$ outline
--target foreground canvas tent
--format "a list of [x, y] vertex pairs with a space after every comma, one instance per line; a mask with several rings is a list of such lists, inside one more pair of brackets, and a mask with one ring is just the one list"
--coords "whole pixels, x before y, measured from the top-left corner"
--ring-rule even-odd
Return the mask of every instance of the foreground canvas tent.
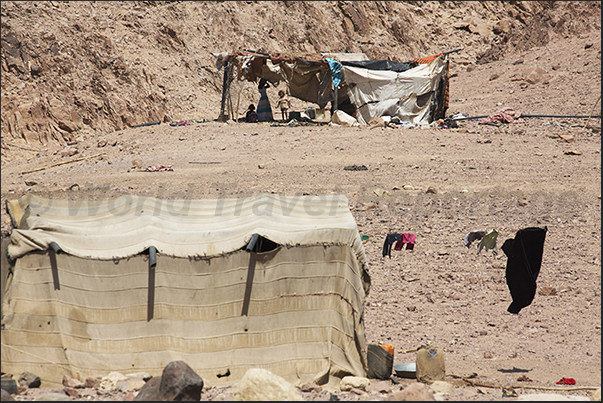
[[170, 361], [183, 360], [212, 385], [227, 385], [241, 378], [249, 368], [265, 368], [291, 381], [326, 383], [333, 376], [365, 376], [367, 367], [363, 317], [364, 299], [370, 288], [370, 278], [362, 242], [345, 196], [286, 196], [263, 194], [241, 199], [167, 200], [126, 195], [112, 199], [93, 201], [55, 200], [29, 194], [6, 204], [14, 226], [6, 252], [11, 263], [3, 296], [1, 365], [2, 373], [19, 374], [27, 370], [40, 376], [45, 384], [60, 384], [64, 374], [82, 379], [115, 371], [128, 373], [144, 371], [157, 376]]
[[339, 109], [355, 117], [360, 124], [367, 124], [372, 118], [384, 116], [396, 117], [402, 121], [407, 121], [420, 126], [425, 126], [435, 120], [443, 119], [448, 105], [449, 67], [448, 54], [461, 49], [456, 50], [406, 62], [395, 62], [387, 60], [370, 60], [363, 54], [328, 53], [314, 54], [287, 54], [275, 53], [271, 54], [248, 50], [230, 53], [216, 53], [217, 60], [216, 67], [224, 70], [223, 92], [220, 117], [223, 119], [234, 118], [228, 105], [232, 105], [229, 88], [234, 79], [257, 82], [261, 79], [265, 79], [275, 85], [285, 81], [289, 94], [293, 97], [316, 104], [323, 110], [330, 101], [335, 109]]

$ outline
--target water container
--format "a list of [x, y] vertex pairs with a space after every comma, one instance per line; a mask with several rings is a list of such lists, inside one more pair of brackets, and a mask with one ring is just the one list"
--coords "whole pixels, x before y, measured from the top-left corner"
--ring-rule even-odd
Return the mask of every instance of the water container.
[[435, 381], [441, 381], [445, 379], [445, 355], [443, 351], [436, 346], [429, 346], [418, 349], [416, 357], [416, 377], [420, 382], [427, 383], [431, 383]]
[[386, 380], [390, 378], [392, 374], [394, 355], [394, 346], [383, 344], [369, 344], [367, 351], [367, 363], [368, 369], [367, 374], [368, 378], [372, 378]]

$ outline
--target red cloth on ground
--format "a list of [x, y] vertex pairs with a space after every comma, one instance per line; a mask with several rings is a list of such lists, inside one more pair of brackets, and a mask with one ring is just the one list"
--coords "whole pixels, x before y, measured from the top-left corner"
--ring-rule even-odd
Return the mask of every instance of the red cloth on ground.
[[576, 384], [576, 381], [572, 378], [565, 378], [565, 377], [563, 378], [557, 382], [556, 382], [557, 384], [574, 385]]

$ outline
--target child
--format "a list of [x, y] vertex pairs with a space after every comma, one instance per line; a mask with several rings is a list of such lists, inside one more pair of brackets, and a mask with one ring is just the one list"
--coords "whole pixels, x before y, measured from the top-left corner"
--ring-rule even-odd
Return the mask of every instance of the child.
[[288, 117], [288, 109], [292, 107], [291, 106], [290, 100], [286, 97], [284, 90], [280, 90], [278, 94], [279, 96], [278, 106], [281, 110], [282, 116], [283, 121], [286, 121]]
[[252, 104], [250, 104], [247, 110], [245, 117], [246, 122], [255, 123], [259, 122], [258, 121], [258, 115], [255, 111], [255, 106]]

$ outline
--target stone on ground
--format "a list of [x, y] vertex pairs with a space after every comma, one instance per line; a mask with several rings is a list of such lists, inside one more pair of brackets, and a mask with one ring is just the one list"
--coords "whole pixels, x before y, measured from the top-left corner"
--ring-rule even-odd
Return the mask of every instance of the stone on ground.
[[234, 399], [240, 401], [302, 401], [303, 399], [295, 387], [288, 382], [283, 378], [267, 370], [259, 368], [253, 368], [248, 370], [241, 380], [236, 384]]

